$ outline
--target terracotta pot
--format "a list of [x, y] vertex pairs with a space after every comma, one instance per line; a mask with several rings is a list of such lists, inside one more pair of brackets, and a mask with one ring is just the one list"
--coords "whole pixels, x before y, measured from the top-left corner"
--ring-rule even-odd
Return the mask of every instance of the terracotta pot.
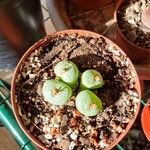
[[[13, 80], [12, 78], [11, 91], [11, 100], [14, 113], [17, 120], [20, 126], [25, 133], [36, 145], [42, 149], [47, 150], [47, 148], [31, 134], [24, 125], [20, 118], [18, 110], [17, 105], [15, 98], [16, 87], [15, 82], [19, 72], [20, 67], [23, 61], [36, 49], [48, 43], [49, 43], [51, 37], [53, 37], [57, 36], [61, 34], [62, 36], [62, 34], [66, 36], [66, 34], [73, 34], [77, 33], [82, 36], [87, 36], [100, 37], [100, 35], [93, 32], [91, 32], [83, 30], [65, 30], [67, 31], [62, 31], [54, 33], [51, 33], [53, 34], [47, 36], [34, 44], [23, 56], [21, 60], [19, 62], [14, 73]], [[125, 130], [117, 139], [116, 138], [107, 149], [111, 149], [112, 148], [122, 140], [122, 139], [127, 133], [133, 124], [138, 114], [140, 106], [140, 101], [137, 107], [137, 111], [135, 115], [131, 121], [130, 121]], [[135, 88], [137, 91], [140, 97], [141, 97], [141, 90], [139, 80], [136, 72], [133, 65], [132, 65], [131, 61], [129, 61], [136, 76]], [[124, 53], [118, 46], [108, 39], [104, 37], [102, 38], [105, 38], [107, 42], [112, 44], [124, 55], [125, 55]]]
[[[149, 106], [145, 106], [142, 113], [141, 118], [141, 119], [143, 130], [148, 140], [150, 141], [150, 105]], [[148, 104], [150, 104], [150, 98], [149, 99], [147, 103]]]
[[[129, 57], [132, 61], [140, 63], [144, 60], [145, 62], [149, 60], [150, 56], [150, 49], [146, 49], [138, 46], [133, 43], [132, 43], [125, 37], [121, 31], [120, 27], [119, 26], [117, 22], [117, 27], [116, 42], [124, 51]], [[120, 0], [118, 3], [115, 14], [116, 21], [118, 22], [118, 12], [123, 5], [125, 5], [126, 0]]]
[[114, 3], [114, 0], [71, 0], [71, 2], [77, 6], [79, 8], [86, 10], [91, 10], [96, 9], [107, 6], [108, 5], [109, 5]]
[[141, 97], [143, 97], [145, 88], [144, 84], [144, 80], [140, 80], [141, 93]]
[[141, 81], [142, 80], [150, 80], [150, 64], [147, 65], [145, 64], [146, 65], [142, 64], [144, 65], [135, 64], [135, 67]]

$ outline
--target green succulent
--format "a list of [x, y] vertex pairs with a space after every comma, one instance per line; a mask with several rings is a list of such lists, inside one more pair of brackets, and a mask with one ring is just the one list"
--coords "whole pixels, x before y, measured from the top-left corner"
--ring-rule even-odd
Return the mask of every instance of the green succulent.
[[93, 93], [91, 91], [87, 90], [84, 90], [79, 93], [78, 94], [76, 98], [76, 106], [79, 112], [86, 116], [94, 116], [98, 114], [100, 112], [102, 112], [103, 108], [101, 100]]
[[51, 80], [46, 80], [43, 85], [42, 89], [42, 93], [45, 101], [46, 101], [54, 105], [64, 105], [66, 102], [67, 104], [67, 102], [72, 95], [72, 91], [70, 87], [66, 84], [58, 80], [57, 80], [49, 79]]
[[77, 85], [78, 78], [79, 76], [79, 72], [77, 66], [72, 62], [68, 60], [64, 60], [60, 62], [54, 67], [54, 72], [56, 75], [58, 77], [64, 82], [72, 87], [75, 87], [73, 86]]
[[103, 79], [101, 75], [98, 71], [92, 69], [88, 69], [90, 70], [86, 70], [85, 73], [84, 71], [81, 77], [81, 81], [80, 86], [81, 90], [86, 89], [96, 89], [101, 87], [105, 84], [104, 83]]

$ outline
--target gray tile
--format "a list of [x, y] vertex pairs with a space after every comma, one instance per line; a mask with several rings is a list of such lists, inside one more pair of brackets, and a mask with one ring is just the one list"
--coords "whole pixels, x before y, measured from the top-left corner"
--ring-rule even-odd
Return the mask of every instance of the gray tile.
[[0, 150], [19, 150], [20, 149], [16, 142], [15, 141], [11, 136], [10, 133], [5, 129], [7, 128], [1, 127], [0, 130]]
[[46, 0], [41, 0], [41, 2], [42, 6], [44, 6], [47, 10]]
[[42, 11], [44, 20], [48, 18], [49, 16], [48, 12], [43, 8], [42, 7]]
[[46, 33], [49, 34], [56, 31], [56, 30], [51, 20], [52, 19], [48, 19], [45, 23], [45, 25]]

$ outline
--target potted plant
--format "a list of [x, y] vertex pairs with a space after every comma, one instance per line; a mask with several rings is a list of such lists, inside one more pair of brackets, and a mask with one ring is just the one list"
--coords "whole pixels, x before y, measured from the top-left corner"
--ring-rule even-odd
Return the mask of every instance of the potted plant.
[[148, 63], [149, 62], [150, 52], [150, 37], [150, 24], [149, 20], [150, 14], [150, 5], [149, 1], [141, 0], [136, 1], [132, 0], [127, 1], [123, 0], [120, 0], [120, 2], [118, 4], [115, 15], [116, 16], [117, 26], [117, 33], [116, 40], [119, 46], [123, 47], [122, 48], [131, 59], [132, 60], [135, 62], [140, 63], [144, 60], [144, 63]]
[[148, 99], [147, 103], [144, 107], [143, 111], [142, 112], [141, 119], [143, 130], [148, 140], [150, 141], [150, 128], [149, 124], [150, 116], [150, 99]]
[[140, 105], [140, 98], [141, 94], [139, 80], [135, 70], [131, 62], [120, 48], [110, 40], [98, 34], [92, 32], [81, 30], [64, 30], [47, 36], [36, 43], [26, 52], [18, 64], [16, 68], [12, 82], [11, 100], [15, 116], [20, 126], [25, 133], [36, 145], [45, 150], [57, 148], [61, 149], [86, 148], [111, 149], [124, 137], [131, 127], [135, 120], [139, 111]]

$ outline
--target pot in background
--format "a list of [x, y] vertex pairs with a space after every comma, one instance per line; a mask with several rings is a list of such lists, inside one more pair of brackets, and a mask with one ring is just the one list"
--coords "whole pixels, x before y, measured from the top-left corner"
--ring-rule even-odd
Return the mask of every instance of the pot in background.
[[[24, 132], [37, 146], [44, 150], [47, 150], [47, 148], [37, 139], [29, 132], [23, 123], [21, 119], [19, 114], [17, 105], [15, 96], [16, 92], [16, 87], [15, 82], [19, 73], [20, 65], [21, 67], [22, 62], [24, 62], [27, 57], [36, 49], [44, 45], [48, 44], [51, 38], [62, 34], [66, 36], [68, 34], [73, 34], [77, 33], [82, 36], [88, 36], [99, 37], [99, 34], [93, 32], [82, 30], [64, 30], [66, 31], [62, 31], [54, 33], [53, 33], [50, 35], [49, 35], [37, 42], [30, 48], [28, 50], [23, 56], [19, 62], [14, 73], [14, 74], [11, 86], [11, 99], [13, 110], [16, 118], [18, 122], [18, 123]], [[129, 122], [127, 126], [125, 131], [120, 134], [118, 138], [113, 141], [106, 149], [111, 149], [121, 141], [125, 135], [126, 135], [133, 124], [134, 123], [139, 111], [140, 105], [140, 101], [137, 107], [137, 111], [134, 118]], [[129, 61], [131, 64], [132, 68], [135, 73], [136, 77], [135, 89], [136, 89], [140, 97], [141, 97], [141, 90], [139, 80], [136, 72], [133, 65], [132, 65], [131, 61]], [[124, 55], [125, 55], [124, 53], [118, 46], [108, 39], [104, 37], [105, 38], [107, 42], [112, 44]]]
[[121, 31], [121, 30], [118, 23], [118, 12], [123, 5], [125, 5], [126, 1], [127, 0], [120, 0], [118, 3], [115, 14], [115, 16], [117, 23], [117, 27], [116, 42], [124, 51], [129, 57], [133, 62], [140, 63], [143, 61], [146, 63], [149, 62], [150, 56], [150, 49], [146, 49], [138, 46], [133, 43], [132, 43], [125, 37]]
[[42, 13], [40, 0], [1, 0], [0, 3], [0, 32], [1, 32], [3, 36], [13, 48], [13, 50], [15, 50], [21, 55], [33, 44], [38, 40], [44, 37], [46, 34], [44, 26], [43, 16]]
[[71, 0], [71, 2], [77, 6], [77, 7], [81, 9], [89, 11], [87, 10], [90, 10], [97, 9], [102, 7], [106, 7], [106, 6], [114, 3], [114, 0]]
[[141, 118], [142, 126], [144, 132], [148, 140], [150, 141], [150, 97], [147, 103], [149, 106], [144, 106], [144, 108], [142, 112]]

